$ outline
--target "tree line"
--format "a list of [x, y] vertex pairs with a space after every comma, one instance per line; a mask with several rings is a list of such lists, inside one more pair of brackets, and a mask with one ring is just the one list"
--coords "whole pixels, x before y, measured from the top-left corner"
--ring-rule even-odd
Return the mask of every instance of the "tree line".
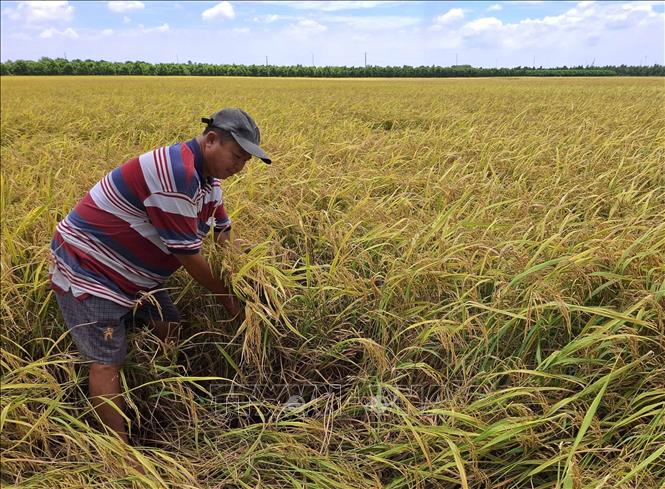
[[149, 63], [141, 61], [117, 62], [43, 57], [38, 60], [10, 60], [0, 63], [0, 75], [131, 75], [154, 76], [244, 76], [267, 77], [460, 77], [543, 76], [665, 76], [665, 66], [657, 64], [649, 66], [567, 66], [552, 68], [518, 66], [510, 68], [481, 68], [468, 65], [442, 66], [373, 66], [358, 67], [336, 66], [307, 66], [299, 65], [285, 66], [194, 63], [190, 61], [186, 63]]

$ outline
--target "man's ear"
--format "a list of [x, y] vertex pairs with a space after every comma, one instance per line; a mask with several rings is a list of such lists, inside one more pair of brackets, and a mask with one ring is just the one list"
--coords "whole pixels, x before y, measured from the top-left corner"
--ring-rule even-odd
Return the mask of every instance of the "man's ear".
[[205, 134], [205, 143], [208, 144], [213, 144], [217, 138], [217, 134], [213, 131], [211, 131]]

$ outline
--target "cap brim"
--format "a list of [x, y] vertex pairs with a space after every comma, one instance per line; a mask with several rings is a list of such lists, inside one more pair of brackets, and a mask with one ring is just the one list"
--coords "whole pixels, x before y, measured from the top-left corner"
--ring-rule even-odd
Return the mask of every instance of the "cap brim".
[[253, 143], [248, 140], [231, 133], [233, 137], [240, 146], [248, 153], [262, 160], [267, 164], [271, 164], [272, 160], [259, 146]]

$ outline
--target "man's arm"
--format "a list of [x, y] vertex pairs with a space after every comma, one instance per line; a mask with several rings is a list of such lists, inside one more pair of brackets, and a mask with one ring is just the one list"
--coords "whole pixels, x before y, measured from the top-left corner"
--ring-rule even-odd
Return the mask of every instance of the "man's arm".
[[210, 266], [205, 258], [199, 253], [195, 254], [175, 254], [175, 256], [189, 274], [193, 278], [201, 285], [216, 295], [218, 299], [226, 309], [231, 316], [236, 317], [241, 311], [239, 301], [222, 281], [213, 275]]

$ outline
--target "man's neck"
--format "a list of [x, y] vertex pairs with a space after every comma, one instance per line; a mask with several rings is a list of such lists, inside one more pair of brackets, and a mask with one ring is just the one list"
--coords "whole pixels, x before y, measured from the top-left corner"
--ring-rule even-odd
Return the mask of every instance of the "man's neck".
[[207, 164], [205, 160], [204, 153], [205, 137], [202, 135], [198, 135], [195, 139], [199, 147], [201, 156], [202, 163], [201, 168], [201, 172], [204, 178], [206, 179], [210, 177], [207, 171]]

